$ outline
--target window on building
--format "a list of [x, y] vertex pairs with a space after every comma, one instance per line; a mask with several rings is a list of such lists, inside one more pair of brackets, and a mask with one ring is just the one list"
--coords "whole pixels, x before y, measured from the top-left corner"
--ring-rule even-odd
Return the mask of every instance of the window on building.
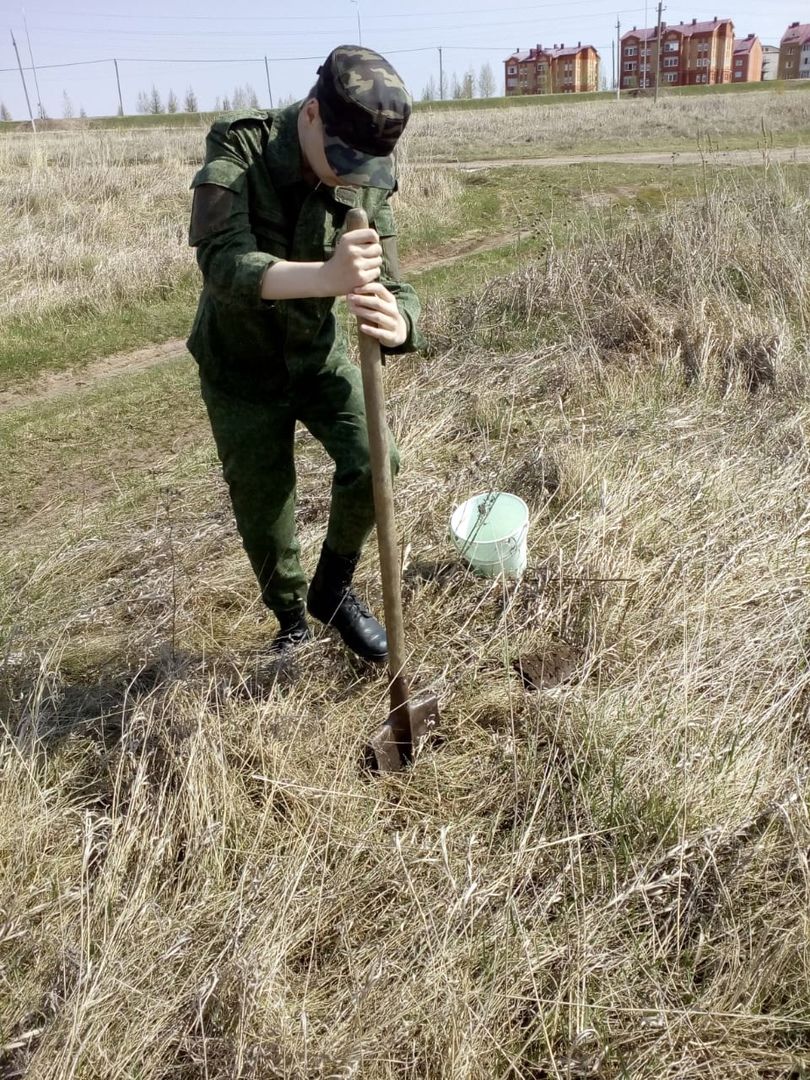
[[670, 41], [666, 41], [664, 46], [664, 50], [668, 52], [675, 52], [679, 51], [679, 42], [676, 40], [672, 40]]
[[709, 59], [706, 57], [696, 59], [696, 66], [700, 68], [709, 66]]
[[735, 61], [735, 66], [738, 68], [742, 68], [744, 62], [742, 58], [737, 58]]
[[676, 57], [664, 57], [664, 68], [676, 68], [679, 63], [679, 59]]
[[744, 72], [741, 70], [736, 70], [734, 74], [734, 78], [740, 80], [738, 79], [742, 79]]
[[625, 72], [634, 72], [637, 66], [635, 62], [631, 61], [625, 63], [624, 68]]
[[625, 47], [624, 54], [626, 56], [633, 56], [637, 55], [637, 46], [633, 45]]
[[674, 83], [678, 81], [678, 73], [667, 73], [665, 76], [665, 81], [668, 83]]
[[517, 69], [515, 65], [508, 67], [507, 72], [510, 75], [514, 75], [517, 73]]

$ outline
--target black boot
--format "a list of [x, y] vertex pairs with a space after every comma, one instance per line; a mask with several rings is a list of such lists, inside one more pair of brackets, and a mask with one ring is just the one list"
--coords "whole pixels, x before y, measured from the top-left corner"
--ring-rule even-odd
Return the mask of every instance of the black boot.
[[308, 592], [307, 609], [312, 616], [336, 629], [349, 649], [362, 658], [374, 662], [384, 662], [387, 658], [387, 640], [385, 630], [351, 588], [351, 581], [360, 556], [341, 556], [333, 552], [324, 544], [316, 571]]
[[304, 604], [285, 611], [280, 611], [275, 613], [279, 623], [279, 629], [270, 646], [271, 653], [277, 654], [304, 643], [313, 637], [307, 619]]

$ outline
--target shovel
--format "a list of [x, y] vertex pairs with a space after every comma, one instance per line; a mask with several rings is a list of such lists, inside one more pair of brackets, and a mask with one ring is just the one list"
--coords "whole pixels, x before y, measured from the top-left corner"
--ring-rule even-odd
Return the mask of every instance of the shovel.
[[[412, 698], [405, 670], [407, 659], [401, 593], [401, 564], [394, 517], [393, 483], [391, 474], [380, 346], [376, 340], [361, 331], [358, 320], [359, 349], [370, 450], [376, 525], [381, 572], [390, 683], [390, 709], [387, 719], [366, 748], [365, 763], [373, 771], [387, 773], [401, 771], [413, 758], [414, 752], [438, 724], [438, 702], [435, 695], [427, 694]], [[351, 209], [347, 216], [347, 231], [369, 227], [365, 210]]]

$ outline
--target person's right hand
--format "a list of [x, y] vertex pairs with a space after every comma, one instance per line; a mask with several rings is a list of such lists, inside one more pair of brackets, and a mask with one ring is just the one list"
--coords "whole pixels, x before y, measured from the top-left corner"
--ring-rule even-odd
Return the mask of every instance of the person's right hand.
[[332, 258], [323, 264], [322, 272], [326, 296], [344, 296], [378, 279], [382, 262], [382, 249], [377, 232], [370, 227], [345, 233], [339, 240]]

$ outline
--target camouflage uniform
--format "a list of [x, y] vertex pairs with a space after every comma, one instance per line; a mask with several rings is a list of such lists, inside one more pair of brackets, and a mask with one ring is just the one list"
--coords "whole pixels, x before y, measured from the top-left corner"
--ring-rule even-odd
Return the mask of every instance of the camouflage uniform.
[[[373, 527], [374, 517], [364, 406], [359, 369], [349, 360], [345, 335], [336, 317], [334, 298], [264, 301], [260, 295], [262, 275], [275, 261], [318, 262], [329, 258], [343, 232], [348, 208], [361, 205], [383, 241], [384, 259], [380, 280], [395, 297], [408, 329], [405, 343], [389, 352], [404, 353], [421, 347], [417, 322], [420, 306], [412, 287], [397, 280], [394, 220], [389, 201], [393, 187], [334, 188], [309, 185], [303, 177], [297, 125], [301, 102], [282, 110], [233, 113], [215, 122], [208, 136], [205, 163], [194, 178], [195, 200], [190, 236], [205, 283], [187, 346], [199, 365], [202, 389], [239, 530], [266, 604], [278, 613], [301, 605], [307, 592], [294, 526], [295, 476], [292, 441], [298, 420], [322, 443], [335, 464], [326, 544], [338, 555], [357, 555]], [[325, 146], [332, 167], [342, 151], [339, 139], [331, 150]], [[397, 471], [399, 458], [391, 441], [392, 470]], [[365, 175], [364, 182], [379, 183], [391, 178]], [[204, 201], [197, 197], [200, 186], [206, 185]], [[346, 182], [361, 182], [348, 174]]]

